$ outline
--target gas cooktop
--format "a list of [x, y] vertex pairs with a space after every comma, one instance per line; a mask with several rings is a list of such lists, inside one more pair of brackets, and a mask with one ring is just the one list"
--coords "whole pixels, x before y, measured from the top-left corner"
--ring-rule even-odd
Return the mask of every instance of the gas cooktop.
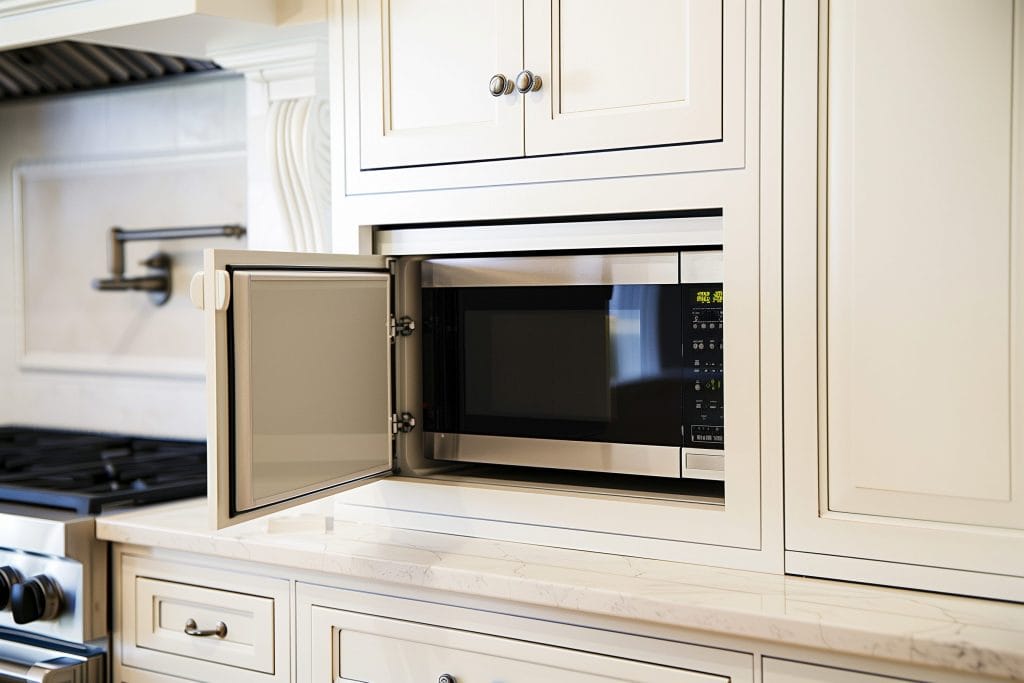
[[0, 427], [0, 501], [67, 509], [83, 514], [97, 514], [108, 508], [139, 505], [206, 494], [206, 442], [158, 439], [16, 426]]

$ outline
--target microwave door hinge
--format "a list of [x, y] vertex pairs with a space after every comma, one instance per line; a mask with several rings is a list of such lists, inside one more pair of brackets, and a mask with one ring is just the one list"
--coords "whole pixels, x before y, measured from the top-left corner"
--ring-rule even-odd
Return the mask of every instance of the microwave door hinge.
[[412, 335], [416, 327], [415, 321], [409, 316], [403, 316], [397, 319], [392, 315], [389, 321], [389, 336], [392, 341], [399, 337], [407, 337]]
[[411, 413], [403, 412], [402, 414], [391, 414], [391, 431], [394, 436], [400, 433], [409, 433], [416, 427], [416, 419]]

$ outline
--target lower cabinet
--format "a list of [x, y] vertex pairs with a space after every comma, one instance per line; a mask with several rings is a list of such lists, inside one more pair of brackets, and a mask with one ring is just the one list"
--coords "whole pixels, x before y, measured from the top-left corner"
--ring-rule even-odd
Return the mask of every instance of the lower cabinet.
[[606, 620], [573, 610], [554, 610], [512, 602], [488, 600], [383, 582], [356, 581], [335, 573], [308, 571], [132, 546], [115, 546], [113, 568], [112, 683], [258, 682], [273, 683], [859, 683], [983, 683], [994, 678], [790, 646], [785, 641], [786, 629], [780, 627], [778, 641], [762, 641], [721, 635], [681, 623], [669, 628], [639, 621]]
[[118, 597], [115, 643], [115, 681], [122, 683], [161, 683], [174, 680], [281, 683], [291, 681], [290, 632], [290, 581], [123, 554], [117, 575], [115, 593]]
[[736, 683], [753, 681], [753, 656], [749, 654], [444, 605], [302, 584], [297, 587], [297, 660], [299, 681], [335, 681], [341, 683], [396, 683], [417, 681], [447, 683], [535, 683], [542, 680], [566, 683], [607, 683], [618, 680], [639, 683]]

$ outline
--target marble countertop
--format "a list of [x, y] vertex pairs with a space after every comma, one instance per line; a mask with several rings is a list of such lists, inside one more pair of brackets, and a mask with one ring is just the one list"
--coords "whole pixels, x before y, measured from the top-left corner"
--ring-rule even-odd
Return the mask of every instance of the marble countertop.
[[1024, 681], [1024, 605], [862, 585], [751, 572], [366, 525], [334, 520], [329, 499], [218, 532], [209, 530], [205, 498], [140, 509], [97, 518], [97, 531], [102, 539], [415, 586], [706, 631], [711, 633], [767, 640], [837, 652]]

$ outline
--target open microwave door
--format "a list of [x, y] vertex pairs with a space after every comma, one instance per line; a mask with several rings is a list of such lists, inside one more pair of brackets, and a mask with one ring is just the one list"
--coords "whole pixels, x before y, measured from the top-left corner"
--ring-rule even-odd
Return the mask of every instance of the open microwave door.
[[204, 310], [206, 340], [208, 423], [208, 495], [213, 525], [219, 529], [318, 498], [389, 475], [393, 471], [392, 364], [392, 277], [385, 257], [216, 250], [205, 251], [203, 275], [193, 280], [192, 300]]

